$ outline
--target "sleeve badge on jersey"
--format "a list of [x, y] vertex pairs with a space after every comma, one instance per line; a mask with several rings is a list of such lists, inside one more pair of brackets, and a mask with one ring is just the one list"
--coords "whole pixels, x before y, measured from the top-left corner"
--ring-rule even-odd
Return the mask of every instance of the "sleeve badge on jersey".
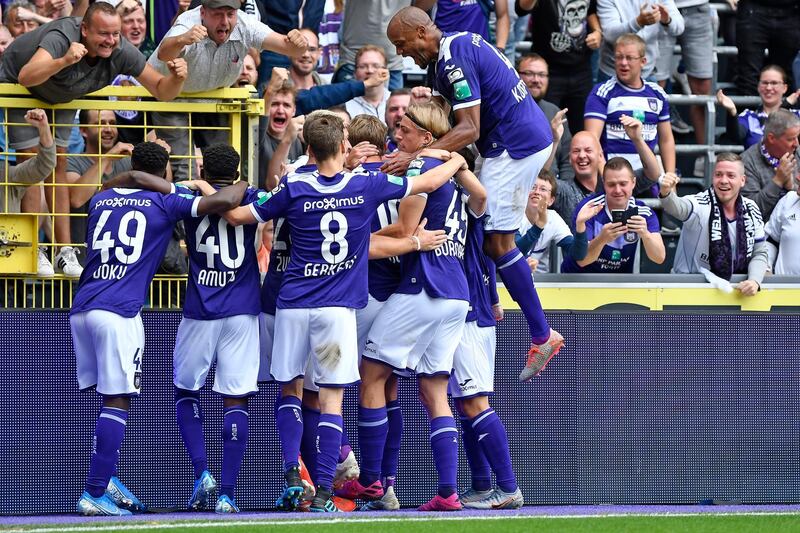
[[472, 96], [471, 90], [467, 81], [463, 79], [454, 83], [453, 82], [454, 96], [456, 100], [463, 100], [468, 98]]
[[273, 195], [273, 193], [271, 192], [262, 192], [264, 191], [260, 192], [258, 196], [257, 205], [262, 205], [268, 201]]
[[196, 198], [194, 194], [179, 193], [178, 196], [192, 200], [193, 200]]
[[418, 158], [413, 160], [409, 163], [408, 169], [421, 169], [424, 164], [424, 160]]
[[395, 176], [391, 175], [387, 175], [388, 181], [393, 184], [396, 185], [401, 186], [405, 183], [402, 177]]
[[456, 68], [456, 69], [449, 72], [447, 74], [448, 81], [452, 84], [464, 78], [463, 72], [460, 68]]

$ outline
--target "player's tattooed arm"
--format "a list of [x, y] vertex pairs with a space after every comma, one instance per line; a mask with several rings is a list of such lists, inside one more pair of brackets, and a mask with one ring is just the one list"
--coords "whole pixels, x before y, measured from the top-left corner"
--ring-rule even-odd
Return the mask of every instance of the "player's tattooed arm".
[[210, 196], [205, 196], [201, 198], [197, 208], [198, 215], [201, 216], [208, 214], [217, 214], [234, 209], [240, 204], [248, 186], [247, 182], [242, 180], [233, 185], [222, 188]]
[[172, 191], [172, 184], [166, 181], [164, 178], [144, 172], [135, 170], [123, 172], [103, 184], [101, 189], [106, 190], [112, 188], [132, 188], [148, 190], [165, 194], [170, 194]]

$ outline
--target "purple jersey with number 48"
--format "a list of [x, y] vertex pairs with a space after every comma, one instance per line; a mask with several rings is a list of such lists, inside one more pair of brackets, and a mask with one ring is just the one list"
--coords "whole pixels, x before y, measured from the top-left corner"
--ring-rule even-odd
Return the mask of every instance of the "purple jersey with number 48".
[[503, 53], [487, 42], [478, 34], [461, 32], [457, 33], [444, 33], [440, 42], [439, 57], [434, 66], [434, 95], [440, 95], [448, 101], [454, 110], [480, 105], [480, 135], [476, 144], [483, 157], [496, 157], [506, 150], [512, 159], [521, 159], [547, 148], [553, 142], [549, 121], [530, 95], [525, 84]]
[[[464, 254], [467, 230], [466, 205], [466, 196], [461, 188], [452, 179], [427, 196], [426, 203], [421, 218], [427, 218], [427, 229], [432, 230], [444, 229], [448, 238], [443, 245], [435, 250], [410, 253], [401, 257], [402, 279], [396, 292], [404, 294], [418, 294], [424, 289], [428, 296], [435, 298], [457, 299], [469, 301], [469, 291], [464, 271]], [[442, 164], [440, 160], [425, 157], [416, 159], [410, 163], [407, 174], [410, 179]]]
[[172, 234], [174, 224], [180, 219], [197, 216], [197, 207], [201, 199], [190, 194], [164, 194], [136, 189], [110, 189], [96, 194], [90, 201], [87, 229], [87, 260], [71, 310], [70, 314], [93, 310], [106, 310], [128, 318], [135, 316], [143, 306], [151, 281], [162, 261]]

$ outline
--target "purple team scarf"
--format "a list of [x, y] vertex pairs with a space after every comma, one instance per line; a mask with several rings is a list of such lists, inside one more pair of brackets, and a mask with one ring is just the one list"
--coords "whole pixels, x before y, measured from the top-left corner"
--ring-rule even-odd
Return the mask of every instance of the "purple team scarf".
[[752, 256], [755, 242], [755, 214], [752, 207], [744, 202], [740, 194], [736, 199], [736, 257], [732, 258], [732, 248], [728, 231], [728, 222], [712, 187], [707, 191], [711, 204], [711, 209], [709, 219], [709, 261], [711, 270], [715, 275], [729, 281], [733, 273], [746, 273], [749, 261]]

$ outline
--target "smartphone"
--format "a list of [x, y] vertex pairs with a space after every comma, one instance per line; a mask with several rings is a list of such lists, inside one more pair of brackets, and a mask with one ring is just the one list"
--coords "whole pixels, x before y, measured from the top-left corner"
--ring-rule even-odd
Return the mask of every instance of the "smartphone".
[[627, 210], [621, 209], [611, 210], [611, 219], [612, 223], [620, 223], [625, 224], [627, 221]]

